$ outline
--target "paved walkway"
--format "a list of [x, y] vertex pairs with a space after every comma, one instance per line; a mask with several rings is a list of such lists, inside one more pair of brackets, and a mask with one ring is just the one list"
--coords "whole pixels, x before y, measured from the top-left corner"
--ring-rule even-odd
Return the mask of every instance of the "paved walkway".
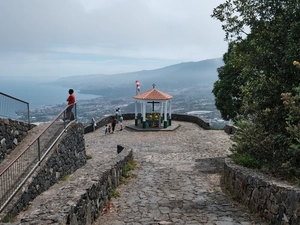
[[[130, 180], [129, 184], [119, 186], [120, 197], [112, 199], [110, 206], [93, 225], [153, 225], [158, 224], [183, 225], [201, 224], [210, 225], [248, 225], [265, 224], [258, 218], [248, 213], [245, 208], [231, 201], [222, 191], [220, 185], [220, 169], [222, 159], [231, 153], [227, 150], [231, 145], [230, 137], [223, 131], [205, 130], [192, 123], [173, 121], [179, 128], [173, 131], [145, 132], [139, 132], [126, 128], [122, 131], [117, 131], [113, 134], [104, 136], [104, 127], [85, 135], [87, 155], [92, 155], [92, 159], [88, 160], [88, 164], [99, 164], [99, 162], [108, 160], [116, 154], [117, 144], [134, 149], [134, 157], [138, 164], [138, 168], [134, 172], [138, 176]], [[125, 125], [132, 125], [135, 121], [124, 121]]]

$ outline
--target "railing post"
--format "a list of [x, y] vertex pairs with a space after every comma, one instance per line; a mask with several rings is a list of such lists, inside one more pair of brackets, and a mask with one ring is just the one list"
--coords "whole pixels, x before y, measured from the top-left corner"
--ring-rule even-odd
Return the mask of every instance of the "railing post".
[[75, 103], [75, 111], [74, 120], [77, 121], [77, 103]]
[[63, 115], [63, 121], [64, 123], [63, 122], [64, 126], [64, 130], [66, 127], [66, 110], [64, 110]]
[[37, 140], [38, 142], [38, 156], [39, 166], [40, 164], [41, 157], [40, 144], [40, 138], [39, 136]]
[[28, 120], [28, 124], [30, 124], [30, 114], [29, 107], [29, 103], [27, 103], [27, 108], [28, 116], [27, 114]]

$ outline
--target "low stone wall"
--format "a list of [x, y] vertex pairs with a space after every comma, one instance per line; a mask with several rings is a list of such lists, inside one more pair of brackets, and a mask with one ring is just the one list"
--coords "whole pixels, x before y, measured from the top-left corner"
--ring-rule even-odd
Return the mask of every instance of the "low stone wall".
[[22, 122], [23, 121], [10, 120], [12, 119], [6, 119], [0, 118], [0, 164], [6, 157], [6, 156], [10, 154], [14, 149], [26, 136], [29, 130], [33, 128], [35, 125]]
[[225, 159], [223, 181], [226, 188], [234, 198], [253, 211], [258, 213], [273, 224], [284, 225], [286, 224], [291, 225], [300, 225], [300, 188], [286, 183], [277, 181], [263, 174], [258, 173], [250, 169], [236, 165], [230, 158]]
[[233, 125], [227, 124], [226, 124], [224, 128], [224, 131], [228, 134], [232, 134], [236, 133], [237, 129], [237, 127]]
[[172, 114], [172, 120], [181, 121], [189, 122], [197, 124], [204, 129], [210, 129], [210, 127], [209, 122], [208, 122], [201, 118], [197, 116], [190, 115], [184, 114]]
[[38, 168], [22, 188], [22, 189], [12, 201], [9, 205], [5, 210], [4, 214], [8, 217], [14, 217], [27, 206], [28, 206], [30, 202], [43, 192], [47, 190], [56, 183], [64, 176], [72, 173], [82, 166], [86, 164], [86, 156], [84, 136], [84, 126], [80, 123], [71, 123], [67, 130], [61, 137]]
[[[133, 158], [131, 149], [126, 148], [115, 158], [108, 163], [102, 165], [97, 168], [93, 169], [87, 174], [85, 170], [78, 169], [74, 175], [78, 178], [74, 181], [70, 181], [70, 184], [64, 185], [63, 188], [55, 188], [55, 195], [47, 196], [48, 197], [38, 209], [34, 210], [34, 213], [28, 213], [25, 218], [21, 219], [18, 224], [68, 224], [72, 225], [79, 224], [91, 224], [98, 218], [105, 207], [107, 202], [110, 198], [113, 190], [117, 188], [118, 185], [126, 164]], [[69, 182], [67, 181], [61, 181], [64, 182]]]
[[[96, 129], [98, 129], [105, 126], [106, 125], [111, 123], [114, 116], [115, 115], [109, 115], [111, 116], [104, 117], [97, 121], [96, 122]], [[135, 118], [135, 114], [133, 113], [129, 113], [131, 114], [122, 114], [124, 120], [134, 120]], [[84, 129], [84, 133], [94, 132], [93, 131], [93, 129], [92, 124], [87, 125]], [[103, 131], [104, 133], [104, 130]]]
[[[197, 124], [204, 129], [210, 129], [210, 126], [208, 122], [197, 116], [195, 116], [184, 114], [172, 114], [172, 120], [182, 121], [191, 122]], [[103, 118], [97, 121], [96, 122], [97, 126], [96, 129], [100, 129], [99, 128], [111, 123], [112, 119], [115, 116], [111, 115]], [[135, 119], [135, 115], [134, 113], [130, 113], [128, 114], [122, 114], [124, 120], [133, 120]], [[93, 128], [91, 124], [87, 126], [86, 125], [84, 132], [86, 133], [93, 132]], [[139, 116], [140, 118], [140, 113]]]

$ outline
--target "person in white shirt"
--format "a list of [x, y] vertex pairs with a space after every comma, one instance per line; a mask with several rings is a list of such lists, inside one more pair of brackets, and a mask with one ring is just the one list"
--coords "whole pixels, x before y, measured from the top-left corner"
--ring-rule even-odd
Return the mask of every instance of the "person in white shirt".
[[123, 130], [122, 126], [123, 120], [123, 116], [121, 114], [119, 120], [120, 127], [120, 131], [122, 131]]

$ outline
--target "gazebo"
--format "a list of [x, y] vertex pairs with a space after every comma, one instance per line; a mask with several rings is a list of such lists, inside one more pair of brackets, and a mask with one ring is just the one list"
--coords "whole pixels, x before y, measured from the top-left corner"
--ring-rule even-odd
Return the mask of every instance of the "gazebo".
[[[166, 128], [171, 125], [171, 99], [174, 97], [172, 96], [155, 89], [155, 85], [153, 85], [153, 88], [143, 93], [139, 94], [133, 97], [136, 99], [135, 106], [135, 126], [138, 126], [138, 104], [136, 103], [140, 102], [141, 104], [141, 117], [142, 127], [145, 128], [152, 128], [150, 127], [162, 128], [161, 122], [162, 123], [163, 121], [163, 128]], [[151, 102], [152, 106], [152, 112], [150, 113], [146, 113], [146, 104]], [[160, 113], [156, 113], [154, 110], [154, 104], [160, 104]]]

